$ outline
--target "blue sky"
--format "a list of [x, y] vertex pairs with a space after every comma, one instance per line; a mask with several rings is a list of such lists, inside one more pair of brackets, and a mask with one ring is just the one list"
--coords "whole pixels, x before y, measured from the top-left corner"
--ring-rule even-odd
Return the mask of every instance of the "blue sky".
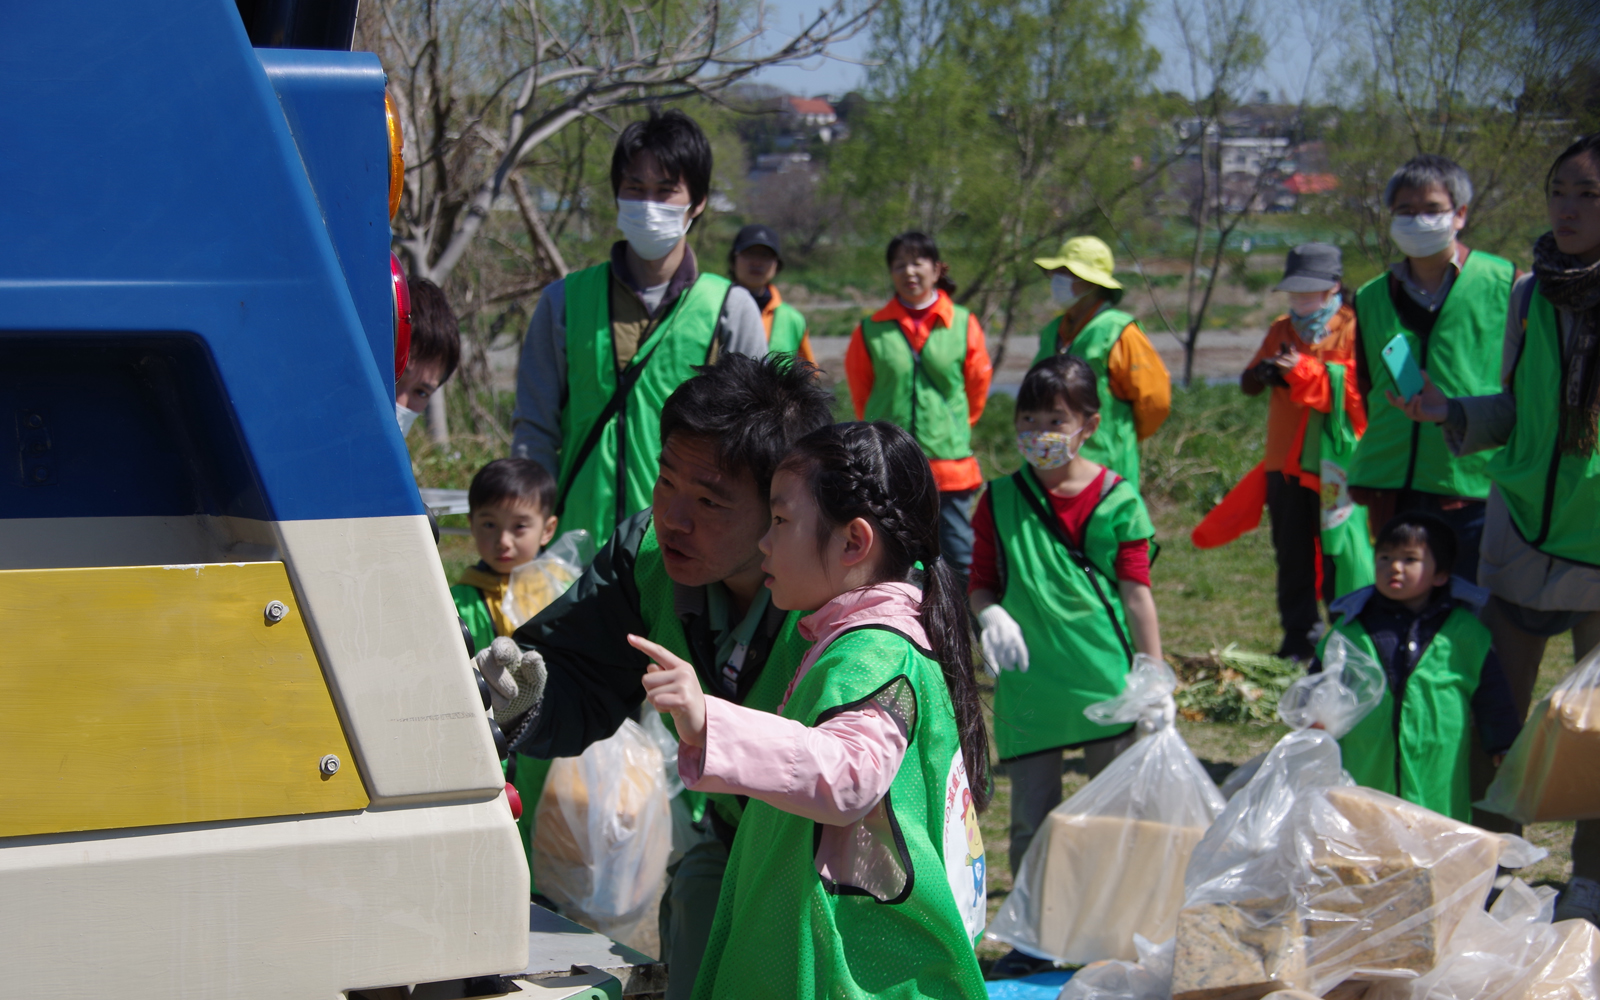
[[[1280, 94], [1292, 102], [1298, 102], [1313, 50], [1300, 14], [1303, 8], [1293, 3], [1271, 5], [1266, 32], [1270, 45], [1268, 62], [1254, 84], [1277, 100]], [[861, 85], [867, 69], [848, 61], [821, 59], [798, 65], [771, 68], [755, 78], [799, 95], [842, 94]], [[1163, 65], [1156, 82], [1161, 89], [1187, 89], [1187, 72], [1180, 36], [1168, 0], [1151, 0], [1146, 28], [1150, 41], [1163, 55]], [[775, 39], [795, 34], [804, 22], [815, 15], [821, 5], [815, 0], [767, 0], [767, 23], [770, 37]], [[839, 52], [848, 59], [864, 59], [869, 38], [865, 32], [841, 46]], [[1333, 69], [1334, 53], [1318, 55], [1318, 77]], [[1313, 94], [1320, 88], [1314, 83]]]

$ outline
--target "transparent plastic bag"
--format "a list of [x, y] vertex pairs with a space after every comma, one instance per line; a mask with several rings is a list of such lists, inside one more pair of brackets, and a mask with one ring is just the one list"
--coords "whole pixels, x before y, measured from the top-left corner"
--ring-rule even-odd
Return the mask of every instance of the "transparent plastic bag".
[[1321, 657], [1323, 671], [1299, 679], [1292, 683], [1280, 698], [1278, 711], [1281, 719], [1293, 729], [1320, 728], [1329, 732], [1337, 739], [1347, 734], [1381, 701], [1386, 687], [1383, 668], [1337, 631], [1329, 636]]
[[1519, 838], [1491, 834], [1373, 789], [1353, 787], [1341, 769], [1337, 743], [1328, 732], [1310, 729], [1289, 734], [1270, 752], [1253, 779], [1234, 798], [1195, 851], [1188, 872], [1188, 894], [1178, 922], [1173, 997], [1259, 996], [1277, 989], [1305, 990], [1321, 996], [1349, 980], [1417, 979], [1436, 966], [1457, 926], [1482, 904], [1499, 864], [1528, 864], [1543, 853]]
[[594, 548], [590, 535], [585, 529], [576, 529], [563, 534], [534, 559], [513, 569], [501, 605], [502, 610], [508, 620], [519, 626], [530, 619], [564, 593], [593, 558]]
[[1415, 980], [1380, 984], [1368, 994], [1368, 1000], [1595, 1000], [1600, 994], [1596, 965], [1600, 960], [1600, 933], [1586, 921], [1551, 922], [1556, 893], [1551, 887], [1531, 888], [1519, 880], [1512, 880], [1488, 912], [1477, 910], [1467, 912], [1449, 941], [1447, 953], [1433, 969]]
[[[1225, 804], [1210, 778], [1171, 723], [1170, 716], [1154, 715], [1167, 720], [1112, 762], [1105, 770], [1047, 816], [1022, 861], [1015, 884], [988, 931], [989, 936], [1040, 956], [1075, 964], [1110, 958], [1131, 960], [1136, 957], [1135, 938], [1169, 940], [1183, 896], [1183, 875], [1190, 852]], [[1108, 722], [1127, 722], [1153, 716], [1169, 698], [1176, 681], [1167, 666], [1144, 656], [1120, 697], [1085, 709], [1092, 719], [1099, 713]]]
[[1134, 657], [1123, 691], [1114, 698], [1087, 706], [1084, 710], [1085, 717], [1103, 726], [1141, 722], [1141, 734], [1147, 734], [1171, 724], [1176, 705], [1169, 705], [1177, 686], [1177, 677], [1168, 665], [1144, 653], [1137, 653]]
[[1138, 961], [1106, 960], [1093, 962], [1078, 970], [1062, 989], [1056, 1000], [1168, 1000], [1171, 995], [1174, 941], [1169, 939], [1160, 944], [1153, 944], [1141, 935], [1134, 935]]
[[1478, 807], [1523, 823], [1600, 818], [1600, 648], [1588, 655], [1535, 706]]
[[626, 944], [640, 948], [655, 941], [655, 917], [671, 845], [671, 818], [660, 750], [640, 726], [626, 719], [615, 735], [588, 747], [580, 757], [553, 760], [537, 810], [533, 855], [534, 874], [540, 891], [557, 903], [564, 915]]

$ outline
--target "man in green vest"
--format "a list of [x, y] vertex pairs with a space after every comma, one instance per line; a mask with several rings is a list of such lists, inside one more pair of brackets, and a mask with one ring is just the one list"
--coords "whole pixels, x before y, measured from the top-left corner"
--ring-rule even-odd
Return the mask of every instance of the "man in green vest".
[[1116, 308], [1124, 296], [1123, 286], [1113, 278], [1114, 260], [1110, 247], [1094, 236], [1078, 236], [1064, 242], [1056, 256], [1036, 259], [1034, 263], [1050, 275], [1052, 299], [1066, 311], [1041, 327], [1036, 363], [1056, 353], [1071, 353], [1083, 358], [1095, 373], [1102, 406], [1100, 428], [1083, 446], [1083, 456], [1118, 473], [1137, 490], [1140, 484], [1139, 443], [1153, 435], [1167, 418], [1171, 403], [1171, 378], [1162, 361], [1133, 316]]
[[[516, 752], [540, 758], [577, 755], [639, 713], [645, 698], [641, 682], [648, 659], [626, 642], [629, 633], [644, 635], [693, 663], [707, 692], [763, 711], [776, 711], [809, 644], [795, 630], [801, 614], [772, 607], [758, 544], [769, 526], [768, 494], [772, 473], [794, 441], [831, 422], [832, 393], [819, 385], [812, 366], [786, 358], [753, 359], [731, 354], [685, 382], [666, 400], [660, 415], [660, 472], [649, 508], [623, 521], [584, 573], [562, 597], [516, 631], [514, 639], [525, 652], [509, 697], [496, 696], [496, 716]], [[704, 839], [690, 847], [673, 870], [660, 908], [663, 956], [669, 964], [669, 999], [689, 996], [710, 929], [729, 849], [743, 809], [736, 797], [715, 795], [699, 801]], [[494, 687], [506, 692], [496, 666], [480, 653], [479, 666]]]
[[778, 233], [765, 225], [751, 224], [741, 228], [735, 237], [729, 258], [730, 274], [735, 283], [749, 292], [760, 308], [771, 352], [793, 354], [807, 361], [814, 361], [806, 319], [797, 309], [785, 302], [773, 282], [784, 266]]
[[1371, 523], [1383, 524], [1396, 512], [1418, 510], [1435, 513], [1453, 528], [1460, 543], [1456, 574], [1475, 582], [1489, 480], [1485, 470], [1492, 452], [1452, 456], [1437, 425], [1415, 423], [1385, 397], [1399, 386], [1385, 360], [1384, 349], [1399, 335], [1416, 363], [1447, 396], [1476, 396], [1497, 393], [1505, 320], [1515, 268], [1504, 259], [1466, 248], [1459, 240], [1472, 196], [1471, 180], [1460, 166], [1439, 155], [1421, 155], [1401, 166], [1386, 184], [1385, 203], [1392, 214], [1390, 235], [1405, 257], [1383, 274], [1362, 286], [1356, 293], [1358, 382], [1367, 405], [1368, 429], [1358, 445], [1349, 475], [1351, 497], [1369, 507]]
[[631, 124], [619, 136], [610, 169], [623, 239], [613, 245], [609, 261], [571, 274], [543, 289], [520, 355], [512, 455], [544, 464], [558, 480], [557, 514], [567, 529], [585, 528], [600, 545], [625, 518], [649, 506], [659, 449], [658, 422], [663, 402], [699, 366], [729, 352], [761, 357], [768, 350], [759, 308], [748, 293], [719, 275], [701, 273], [686, 240], [689, 227], [707, 206], [712, 172], [712, 151], [703, 131], [683, 113], [672, 109]]

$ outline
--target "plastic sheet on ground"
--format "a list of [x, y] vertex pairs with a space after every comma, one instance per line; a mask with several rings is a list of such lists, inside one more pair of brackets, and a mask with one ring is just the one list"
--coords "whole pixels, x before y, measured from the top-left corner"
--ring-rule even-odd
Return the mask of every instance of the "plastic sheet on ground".
[[519, 627], [563, 594], [593, 558], [594, 550], [592, 539], [586, 530], [578, 529], [563, 534], [534, 559], [513, 569], [501, 605], [505, 617]]
[[628, 719], [614, 736], [589, 746], [580, 757], [553, 760], [537, 810], [533, 857], [534, 874], [540, 891], [556, 902], [566, 916], [622, 942], [654, 955], [655, 917], [671, 845], [671, 820], [661, 752], [644, 730]]
[[1073, 972], [1069, 970], [1054, 970], [1019, 978], [985, 982], [988, 1000], [1056, 1000], [1062, 986], [1072, 978]]
[[1104, 709], [1105, 721], [1151, 720], [1157, 726], [1045, 819], [1023, 859], [1015, 884], [988, 930], [989, 936], [1035, 955], [1074, 965], [1110, 958], [1136, 959], [1135, 935], [1161, 940], [1170, 939], [1183, 897], [1183, 874], [1191, 851], [1224, 804], [1212, 781], [1171, 723], [1170, 696], [1176, 681], [1168, 666], [1145, 656], [1130, 676], [1124, 696], [1086, 710]]
[[1600, 648], [1590, 653], [1536, 705], [1478, 807], [1524, 823], [1600, 817]]

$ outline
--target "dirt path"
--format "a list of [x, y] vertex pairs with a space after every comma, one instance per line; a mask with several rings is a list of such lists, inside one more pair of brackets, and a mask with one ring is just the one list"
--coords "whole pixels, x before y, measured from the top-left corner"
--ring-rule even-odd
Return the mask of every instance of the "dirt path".
[[[1202, 333], [1196, 358], [1195, 377], [1199, 379], [1234, 381], [1261, 342], [1264, 332], [1220, 330]], [[1004, 357], [995, 373], [993, 391], [1015, 394], [1038, 349], [1037, 336], [1029, 335], [1012, 335], [1008, 340]], [[849, 340], [844, 337], [813, 338], [813, 349], [819, 365], [835, 379], [843, 379], [843, 358]], [[1183, 352], [1176, 337], [1162, 332], [1151, 334], [1151, 340], [1175, 379], [1182, 376]], [[991, 337], [987, 343], [992, 358], [999, 353], [999, 338]]]

